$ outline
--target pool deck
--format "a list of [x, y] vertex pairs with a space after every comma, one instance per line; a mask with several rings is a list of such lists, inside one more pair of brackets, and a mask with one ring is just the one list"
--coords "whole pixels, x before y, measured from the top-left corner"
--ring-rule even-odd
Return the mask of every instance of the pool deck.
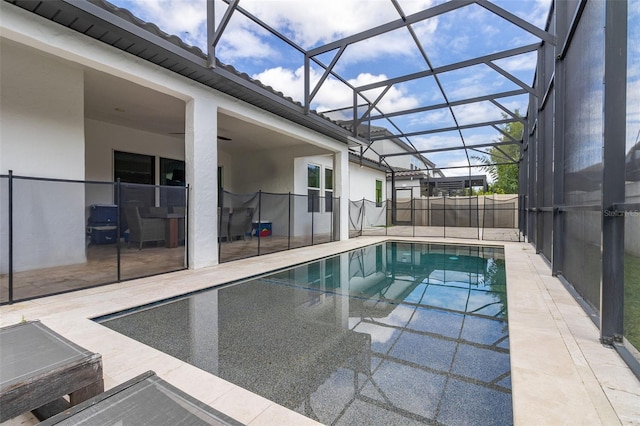
[[[617, 424], [640, 425], [640, 382], [613, 349], [600, 345], [598, 329], [557, 278], [553, 277], [547, 264], [528, 243], [499, 243], [479, 242], [483, 245], [505, 246], [508, 291], [510, 343], [514, 417], [515, 425], [613, 425]], [[217, 377], [95, 323], [88, 319], [299, 263], [387, 240], [423, 241], [478, 245], [478, 240], [427, 238], [360, 237], [346, 241], [325, 244], [231, 262], [204, 269], [183, 271], [28, 301], [0, 307], [0, 325], [4, 326], [24, 320], [40, 320], [47, 326], [81, 346], [102, 355], [106, 390], [148, 370], [154, 370], [160, 377], [205, 403], [244, 423], [253, 425], [318, 424], [311, 420]], [[35, 418], [28, 414], [8, 421], [2, 425], [36, 424]]]

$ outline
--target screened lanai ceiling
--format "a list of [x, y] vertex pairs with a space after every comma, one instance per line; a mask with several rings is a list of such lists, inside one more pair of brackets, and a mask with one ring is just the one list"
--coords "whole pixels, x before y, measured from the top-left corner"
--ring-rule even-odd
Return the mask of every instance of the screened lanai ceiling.
[[[219, 63], [228, 65], [302, 105], [302, 112], [320, 113], [353, 132], [352, 150], [370, 158], [372, 154], [391, 170], [393, 153], [376, 152], [376, 140], [391, 138], [404, 144], [410, 152], [421, 153], [431, 161], [423, 164], [425, 170], [434, 164], [448, 175], [476, 174], [478, 165], [488, 162], [487, 149], [497, 144], [521, 144], [521, 138], [509, 138], [502, 130], [504, 125], [521, 120], [515, 113], [526, 115], [530, 94], [545, 97], [532, 88], [538, 56], [537, 50], [541, 43], [555, 43], [555, 37], [544, 30], [551, 0], [454, 0], [327, 0], [319, 2], [298, 0], [110, 0], [112, 4], [129, 12], [142, 21], [155, 24], [163, 33], [177, 35], [185, 45], [197, 47], [201, 52], [186, 50], [176, 55], [180, 61], [186, 59], [199, 68], [193, 75], [201, 75], [207, 61], [200, 59], [209, 53], [209, 65]], [[219, 70], [240, 87], [248, 87], [247, 82], [224, 69]], [[310, 126], [327, 129], [325, 122], [309, 119]], [[264, 100], [277, 106], [282, 101], [267, 94]], [[499, 161], [517, 162], [519, 158], [505, 154]], [[30, 2], [39, 5], [35, 11], [49, 7], [54, 3]], [[87, 10], [76, 1], [62, 0], [61, 4], [69, 4]], [[56, 13], [50, 19], [58, 20], [65, 15]], [[90, 0], [102, 8], [104, 0]], [[165, 50], [175, 57], [175, 47]], [[141, 37], [134, 28], [133, 37]], [[143, 42], [151, 40], [142, 35]], [[15, 4], [30, 3], [19, 0]]]
[[[359, 135], [366, 140], [394, 137], [406, 144], [412, 152], [420, 152], [448, 175], [468, 174], [470, 165], [480, 165], [490, 145], [520, 143], [505, 136], [501, 130], [505, 124], [520, 120], [516, 113], [526, 115], [537, 59], [537, 50], [542, 42], [555, 43], [555, 38], [544, 30], [551, 0], [466, 1], [364, 0], [310, 2], [299, 0], [215, 0], [214, 7], [215, 34], [210, 39], [216, 58], [303, 105], [359, 131]], [[115, 5], [126, 8], [140, 19], [154, 23], [165, 32], [178, 35], [184, 42], [210, 52], [207, 41], [207, 2], [160, 0], [145, 1], [111, 0]], [[390, 166], [392, 154], [382, 157], [382, 162]], [[504, 163], [519, 160], [505, 154]], [[388, 129], [383, 136], [374, 130], [380, 127]], [[364, 146], [363, 153], [376, 148]]]

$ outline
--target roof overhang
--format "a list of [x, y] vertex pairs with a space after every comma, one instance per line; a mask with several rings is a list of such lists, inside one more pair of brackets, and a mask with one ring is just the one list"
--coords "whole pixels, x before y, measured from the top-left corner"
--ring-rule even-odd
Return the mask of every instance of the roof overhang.
[[199, 49], [185, 44], [177, 37], [166, 34], [153, 24], [143, 22], [124, 9], [115, 7], [101, 0], [53, 0], [45, 1], [23, 0], [5, 0], [5, 1], [35, 14], [176, 73], [216, 90], [348, 145], [367, 145], [367, 141], [353, 136], [349, 130], [335, 122], [312, 111], [306, 114], [303, 106], [269, 87], [263, 85], [231, 67], [218, 62], [215, 67], [209, 67], [206, 54]]

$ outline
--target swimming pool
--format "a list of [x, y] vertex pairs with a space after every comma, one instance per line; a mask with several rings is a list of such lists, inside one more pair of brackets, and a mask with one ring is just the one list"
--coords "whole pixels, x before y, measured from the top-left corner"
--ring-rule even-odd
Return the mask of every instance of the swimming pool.
[[325, 424], [512, 424], [511, 392], [504, 253], [502, 248], [491, 247], [388, 242], [363, 248], [224, 287], [219, 287], [136, 311], [95, 319], [106, 326]]

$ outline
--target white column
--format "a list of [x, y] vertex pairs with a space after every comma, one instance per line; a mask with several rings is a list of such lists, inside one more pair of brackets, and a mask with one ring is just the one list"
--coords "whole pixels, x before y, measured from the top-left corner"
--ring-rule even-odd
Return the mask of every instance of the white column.
[[217, 191], [218, 187], [217, 176], [217, 103], [210, 97], [204, 96], [188, 101], [186, 105], [185, 153], [187, 182], [190, 186], [189, 199], [188, 237], [189, 259], [189, 267], [195, 269], [218, 264], [217, 223]]
[[336, 152], [334, 156], [335, 192], [335, 196], [340, 197], [340, 240], [345, 240], [349, 239], [349, 193], [349, 166], [348, 149], [346, 146], [343, 151]]

